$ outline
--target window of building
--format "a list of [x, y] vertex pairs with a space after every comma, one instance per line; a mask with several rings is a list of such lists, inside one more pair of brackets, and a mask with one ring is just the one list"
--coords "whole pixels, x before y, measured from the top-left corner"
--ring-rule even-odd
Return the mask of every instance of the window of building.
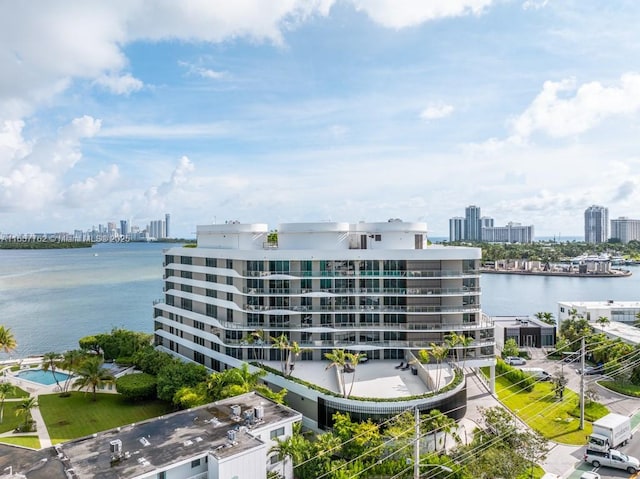
[[181, 264], [190, 265], [192, 264], [192, 257], [188, 256], [182, 256], [180, 262]]
[[162, 471], [158, 473], [157, 478], [158, 479], [167, 479], [166, 471]]
[[233, 322], [234, 312], [233, 310], [229, 309], [227, 309], [227, 314], [226, 314], [228, 323], [229, 322]]
[[184, 292], [192, 293], [192, 286], [188, 285], [181, 285], [181, 290]]
[[231, 259], [227, 259], [226, 262], [226, 268], [229, 269], [233, 269], [233, 260]]
[[284, 435], [284, 427], [281, 427], [274, 430], [270, 431], [270, 439], [275, 439], [283, 435]]
[[195, 468], [200, 466], [201, 465], [201, 461], [200, 459], [196, 459], [191, 461], [191, 468]]
[[228, 276], [227, 278], [226, 276], [226, 284], [229, 285], [233, 285], [233, 277]]
[[273, 454], [275, 455], [270, 456], [269, 463], [270, 461], [270, 465], [274, 465], [280, 462], [278, 454]]
[[206, 315], [210, 317], [216, 317], [217, 309], [218, 308], [214, 305], [210, 304], [206, 304]]
[[205, 261], [205, 266], [210, 267], [216, 267], [216, 263], [217, 263], [215, 258], [206, 258]]
[[206, 289], [206, 296], [216, 298], [216, 290], [208, 289]]
[[374, 239], [376, 242], [380, 242], [381, 240], [381, 234], [375, 234]]
[[227, 301], [233, 301], [233, 293], [228, 293], [230, 292], [226, 293], [226, 297]]
[[192, 279], [192, 272], [188, 271], [181, 271], [180, 277], [181, 276], [183, 278]]
[[217, 275], [210, 274], [206, 274], [205, 278], [207, 282], [217, 282]]
[[192, 311], [192, 300], [184, 298], [181, 298], [181, 308], [185, 310]]

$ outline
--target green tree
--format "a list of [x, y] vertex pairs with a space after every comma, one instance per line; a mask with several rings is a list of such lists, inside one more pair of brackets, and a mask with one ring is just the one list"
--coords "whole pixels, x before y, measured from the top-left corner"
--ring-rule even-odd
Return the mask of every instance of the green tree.
[[283, 375], [288, 376], [289, 372], [289, 366], [288, 362], [289, 358], [288, 354], [290, 345], [289, 344], [289, 339], [284, 333], [277, 337], [271, 337], [272, 347], [279, 350], [281, 371]]
[[15, 387], [11, 383], [7, 382], [1, 382], [0, 385], [0, 423], [4, 422], [3, 421], [4, 413], [4, 404], [7, 397], [15, 392]]
[[[66, 370], [70, 372], [75, 372], [80, 366], [86, 357], [86, 352], [79, 350], [70, 350], [63, 353], [63, 354], [59, 364], [60, 368]], [[63, 385], [62, 392], [61, 396], [65, 397], [70, 395], [68, 391], [71, 384], [71, 381], [73, 376], [69, 374]]]
[[596, 319], [596, 323], [600, 325], [602, 328], [606, 328], [610, 323], [610, 321], [608, 317], [604, 316], [600, 316]]
[[310, 450], [310, 444], [304, 438], [299, 435], [294, 434], [283, 439], [275, 439], [276, 444], [269, 449], [270, 455], [275, 453], [278, 457], [278, 460], [283, 462], [283, 476], [287, 478], [287, 472], [289, 461], [293, 461], [294, 465], [297, 462], [301, 462], [305, 457], [306, 452]]
[[0, 326], [0, 349], [6, 353], [11, 353], [17, 347], [17, 343], [12, 332], [10, 328], [6, 328], [5, 326]]
[[510, 356], [518, 357], [520, 353], [519, 346], [514, 338], [510, 338], [505, 341], [502, 351], [502, 357], [512, 357]]
[[93, 356], [85, 359], [80, 365], [76, 371], [78, 377], [74, 382], [74, 386], [78, 389], [86, 389], [92, 391], [92, 400], [97, 401], [97, 389], [104, 384], [114, 381], [114, 376], [106, 369], [102, 367], [103, 361], [101, 357]]
[[539, 320], [543, 322], [551, 325], [555, 325], [555, 321], [554, 316], [551, 312], [536, 312], [534, 316]]
[[32, 409], [38, 406], [37, 398], [33, 396], [32, 397], [26, 398], [22, 401], [16, 406], [15, 411], [16, 416], [24, 416], [24, 420], [22, 428], [22, 431], [26, 432], [31, 430], [32, 417], [31, 413]]
[[177, 391], [183, 387], [195, 387], [198, 383], [205, 382], [209, 375], [205, 367], [201, 365], [192, 363], [185, 363], [177, 359], [173, 359], [172, 361], [162, 367], [157, 376], [157, 384], [158, 398], [168, 402], [172, 402]]
[[442, 364], [444, 360], [448, 357], [449, 350], [445, 345], [439, 346], [434, 343], [430, 343], [431, 348], [430, 353], [431, 357], [436, 361], [437, 368], [436, 391], [437, 393], [440, 389], [440, 381], [442, 374]]
[[43, 355], [42, 369], [46, 371], [52, 370], [51, 371], [57, 386], [60, 390], [60, 384], [58, 378], [56, 374], [56, 368], [62, 359], [62, 355], [56, 352], [48, 352]]
[[347, 397], [351, 396], [355, 380], [358, 363], [367, 355], [363, 353], [345, 353], [345, 357], [346, 361], [345, 367], [349, 367], [352, 375], [351, 382], [348, 394], [345, 396]]

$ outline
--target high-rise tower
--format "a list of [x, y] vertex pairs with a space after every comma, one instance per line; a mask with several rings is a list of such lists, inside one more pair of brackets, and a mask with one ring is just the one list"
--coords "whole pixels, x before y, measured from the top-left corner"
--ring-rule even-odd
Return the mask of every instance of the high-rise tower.
[[465, 239], [472, 241], [481, 241], [481, 208], [474, 205], [471, 205], [465, 208]]
[[584, 218], [585, 230], [585, 243], [605, 243], [608, 239], [608, 226], [609, 222], [608, 217], [608, 209], [602, 206], [592, 205], [585, 210]]

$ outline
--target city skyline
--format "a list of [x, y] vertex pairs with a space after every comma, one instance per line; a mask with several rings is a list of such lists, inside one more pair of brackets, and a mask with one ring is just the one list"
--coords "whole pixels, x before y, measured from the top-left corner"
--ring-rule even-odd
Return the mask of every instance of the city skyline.
[[462, 205], [483, 204], [497, 217], [535, 224], [537, 236], [582, 236], [584, 209], [591, 204], [604, 204], [618, 216], [638, 217], [634, 206], [640, 203], [640, 164], [636, 140], [640, 110], [640, 45], [635, 39], [640, 4], [618, 0], [604, 3], [593, 0], [452, 0], [448, 2], [332, 0], [278, 4], [261, 0], [216, 5], [194, 2], [152, 4], [136, 0], [129, 2], [5, 2], [0, 9], [0, 59], [4, 71], [0, 83], [0, 231], [71, 230], [100, 218], [159, 218], [167, 210], [175, 213], [172, 236], [191, 237], [197, 224], [235, 219], [245, 222], [322, 221], [401, 219], [427, 222], [432, 236], [447, 237], [448, 221]]

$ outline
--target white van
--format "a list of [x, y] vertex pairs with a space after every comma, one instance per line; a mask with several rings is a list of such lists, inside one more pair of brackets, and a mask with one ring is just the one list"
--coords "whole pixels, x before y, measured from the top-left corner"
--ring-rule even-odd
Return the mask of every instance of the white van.
[[552, 376], [541, 368], [521, 368], [522, 371], [534, 377], [535, 379], [543, 381], [550, 381], [552, 378]]

